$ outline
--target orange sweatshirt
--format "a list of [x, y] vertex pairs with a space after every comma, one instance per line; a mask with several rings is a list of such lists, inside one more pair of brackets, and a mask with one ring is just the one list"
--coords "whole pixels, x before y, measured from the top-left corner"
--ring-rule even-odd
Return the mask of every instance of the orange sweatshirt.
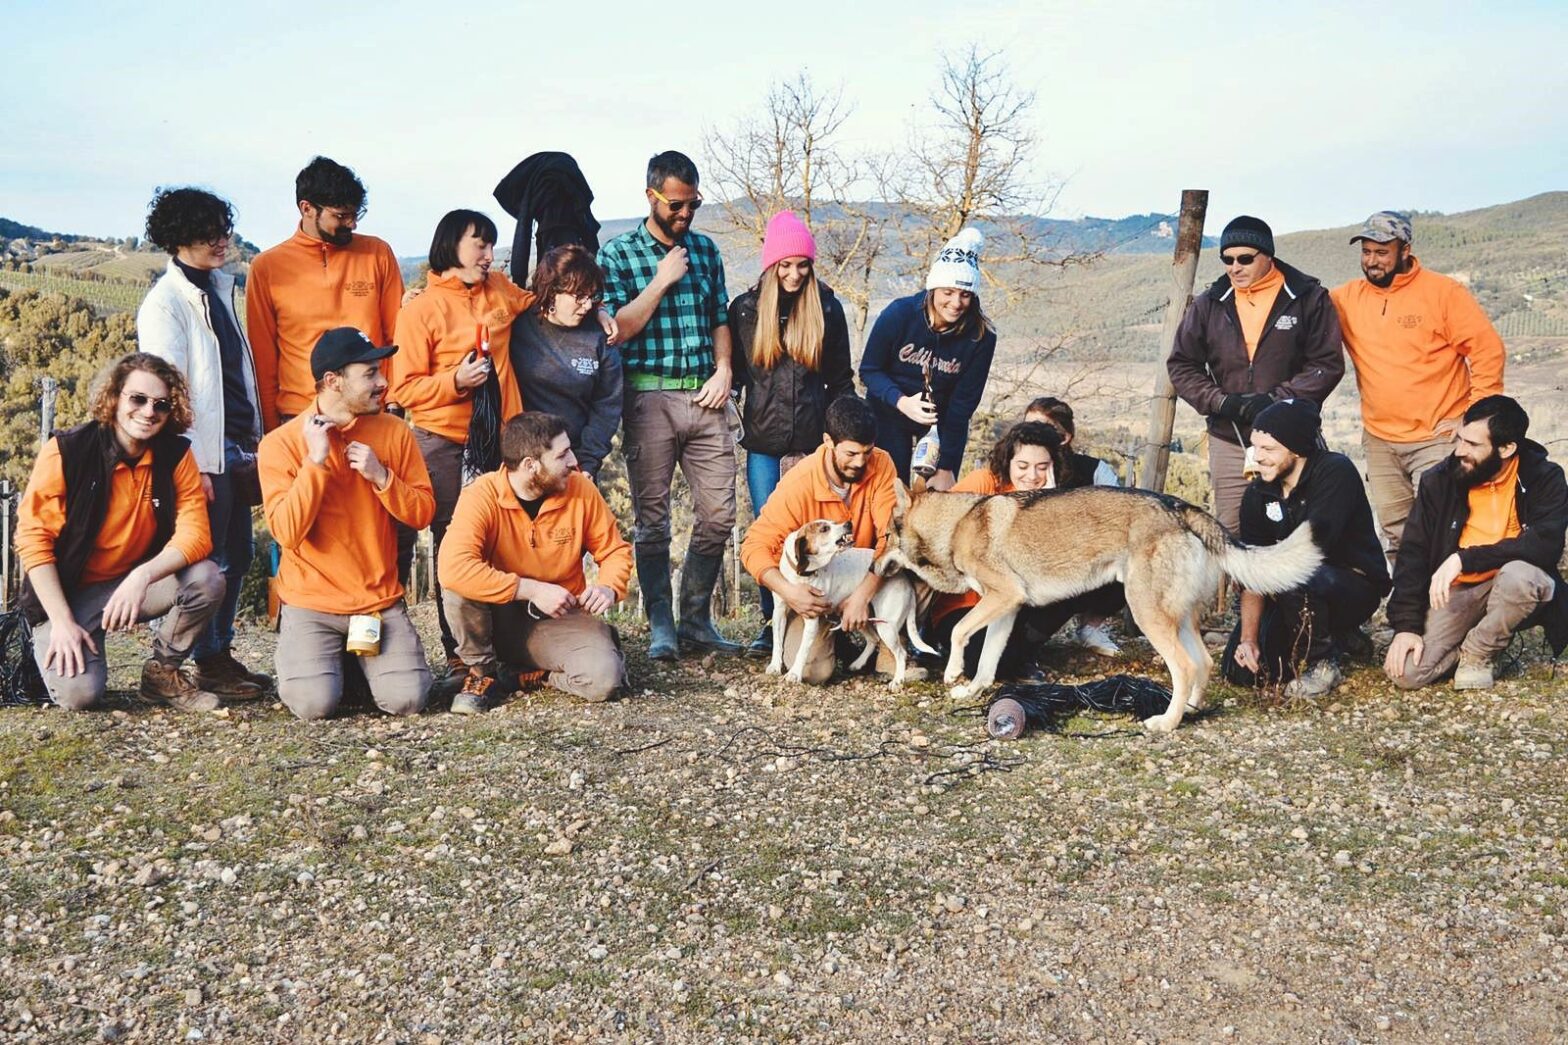
[[321, 333], [341, 325], [360, 329], [378, 346], [391, 344], [404, 287], [398, 263], [389, 245], [375, 237], [356, 233], [348, 246], [340, 247], [316, 240], [299, 230], [290, 239], [258, 255], [251, 264], [246, 290], [247, 333], [254, 355], [258, 394], [266, 431], [278, 427], [280, 414], [296, 415], [310, 407], [315, 397], [315, 381], [310, 368], [310, 355]]
[[[1458, 542], [1460, 548], [1487, 546], [1518, 537], [1521, 531], [1516, 502], [1519, 459], [1517, 453], [1506, 461], [1499, 474], [1490, 481], [1471, 488], [1468, 494], [1469, 513]], [[1455, 583], [1475, 583], [1494, 577], [1498, 571], [1494, 569], [1460, 574]]]
[[[987, 466], [973, 470], [957, 482], [950, 491], [957, 493], [972, 493], [989, 495], [1014, 492], [1012, 484], [999, 480]], [[929, 617], [935, 623], [961, 610], [967, 610], [978, 603], [980, 595], [973, 591], [958, 593], [935, 592]]]
[[505, 274], [493, 269], [482, 282], [470, 288], [454, 277], [430, 275], [427, 289], [400, 311], [396, 326], [397, 353], [389, 359], [389, 401], [402, 405], [409, 423], [455, 442], [466, 443], [472, 410], [472, 389], [459, 391], [453, 381], [455, 369], [476, 346], [476, 326], [488, 326], [490, 351], [500, 389], [502, 422], [523, 411], [522, 399], [511, 366], [509, 347], [512, 320], [532, 305], [536, 295], [517, 287]]
[[[79, 580], [82, 585], [118, 580], [159, 549], [149, 549], [157, 527], [152, 498], [152, 452], [147, 449], [133, 467], [122, 461], [114, 467], [105, 518]], [[39, 455], [19, 506], [15, 547], [24, 572], [56, 561], [55, 544], [66, 523], [66, 489], [58, 440], [51, 438]], [[188, 449], [172, 475], [177, 499], [174, 529], [169, 544], [180, 550], [189, 565], [210, 555], [212, 546], [206, 502], [194, 456]]]
[[599, 567], [599, 583], [611, 588], [624, 600], [633, 562], [632, 548], [621, 536], [616, 519], [593, 482], [577, 471], [570, 475], [564, 492], [545, 499], [536, 518], [531, 520], [512, 489], [504, 469], [482, 476], [462, 491], [439, 552], [438, 569], [442, 587], [472, 601], [501, 605], [515, 600], [518, 581], [522, 578], [559, 585], [579, 597], [587, 587], [582, 561], [584, 551], [591, 554]]
[[847, 503], [829, 484], [826, 472], [829, 449], [824, 445], [785, 474], [744, 537], [741, 549], [742, 563], [758, 583], [768, 568], [778, 568], [785, 539], [795, 528], [818, 519], [852, 523], [855, 547], [883, 549], [896, 501], [894, 487], [896, 472], [890, 456], [883, 450], [873, 449], [863, 479], [849, 487]]
[[1263, 278], [1247, 288], [1235, 288], [1235, 303], [1249, 360], [1253, 358], [1264, 328], [1284, 281], [1282, 271], [1275, 265]]
[[1467, 407], [1485, 396], [1503, 393], [1505, 353], [1503, 343], [1474, 297], [1457, 281], [1426, 269], [1412, 255], [1410, 271], [1399, 274], [1389, 288], [1379, 288], [1364, 279], [1353, 279], [1330, 293], [1339, 315], [1344, 342], [1355, 368], [1365, 429], [1372, 435], [1389, 442], [1410, 443], [1433, 439], [1438, 422], [1460, 416]]
[[[307, 418], [300, 416], [265, 436], [257, 457], [266, 521], [282, 552], [277, 584], [283, 603], [330, 614], [370, 613], [394, 604], [403, 594], [396, 563], [397, 546], [394, 519], [418, 531], [430, 523], [436, 509], [432, 485], [411, 430], [402, 420], [383, 413], [356, 418], [349, 426], [329, 432], [331, 449], [324, 467], [310, 462], [302, 429]], [[383, 491], [349, 467], [343, 451], [347, 443], [358, 441], [371, 447], [392, 476]]]

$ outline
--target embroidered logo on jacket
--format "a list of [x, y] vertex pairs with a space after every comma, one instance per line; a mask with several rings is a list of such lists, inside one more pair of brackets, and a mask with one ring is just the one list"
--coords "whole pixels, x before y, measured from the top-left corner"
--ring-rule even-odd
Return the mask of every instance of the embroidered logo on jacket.
[[1299, 323], [1299, 317], [1292, 315], [1281, 315], [1278, 319], [1275, 325], [1275, 329], [1286, 331], [1293, 329]]
[[1283, 521], [1284, 517], [1283, 505], [1277, 501], [1271, 501], [1265, 505], [1265, 515], [1272, 521], [1277, 523]]
[[375, 291], [376, 283], [372, 280], [349, 280], [344, 283], [343, 288], [346, 293], [360, 298], [371, 296]]
[[581, 357], [570, 360], [572, 368], [581, 375], [591, 376], [596, 374], [599, 368], [599, 359], [590, 357]]
[[1407, 329], [1413, 329], [1422, 325], [1422, 316], [1410, 314], [1397, 317], [1395, 321], [1400, 326]]

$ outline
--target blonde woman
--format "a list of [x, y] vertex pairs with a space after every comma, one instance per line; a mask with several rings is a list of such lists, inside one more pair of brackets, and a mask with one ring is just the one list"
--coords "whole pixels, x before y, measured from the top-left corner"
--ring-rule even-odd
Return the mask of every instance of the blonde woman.
[[[816, 246], [810, 230], [793, 212], [778, 212], [769, 221], [763, 242], [763, 271], [756, 286], [736, 298], [729, 308], [729, 325], [733, 335], [735, 388], [744, 397], [742, 446], [747, 452], [747, 481], [754, 513], [759, 513], [789, 465], [822, 445], [827, 407], [838, 396], [855, 393], [846, 317], [833, 292], [815, 277]], [[759, 656], [771, 653], [772, 635], [767, 625], [748, 651]], [[772, 593], [760, 592], [764, 621], [772, 618]]]

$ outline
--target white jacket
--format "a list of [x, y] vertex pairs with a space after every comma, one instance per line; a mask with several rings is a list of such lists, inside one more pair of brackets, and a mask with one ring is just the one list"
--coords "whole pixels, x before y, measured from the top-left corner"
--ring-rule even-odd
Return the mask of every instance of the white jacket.
[[192, 284], [171, 257], [164, 273], [142, 302], [136, 318], [139, 349], [169, 361], [183, 373], [190, 386], [194, 423], [187, 435], [200, 472], [212, 474], [224, 472], [225, 409], [221, 352], [209, 310], [213, 298], [227, 311], [243, 342], [244, 380], [255, 418], [254, 433], [258, 441], [261, 435], [260, 412], [252, 353], [234, 306], [234, 277], [218, 269], [211, 273], [213, 292], [211, 296]]

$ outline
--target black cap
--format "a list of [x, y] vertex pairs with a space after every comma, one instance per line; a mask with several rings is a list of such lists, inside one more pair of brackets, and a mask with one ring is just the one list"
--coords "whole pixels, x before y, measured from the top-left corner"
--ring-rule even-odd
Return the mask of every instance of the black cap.
[[1243, 214], [1232, 220], [1223, 230], [1220, 245], [1221, 251], [1236, 246], [1251, 247], [1271, 257], [1275, 256], [1275, 247], [1270, 227], [1263, 220]]
[[340, 372], [350, 364], [372, 362], [391, 356], [398, 350], [396, 345], [378, 347], [366, 334], [356, 328], [344, 326], [331, 329], [321, 335], [311, 352], [311, 367], [314, 378], [319, 381], [328, 372]]
[[1252, 431], [1268, 434], [1294, 454], [1301, 457], [1311, 456], [1321, 445], [1321, 421], [1317, 403], [1304, 399], [1288, 399], [1275, 402], [1257, 414], [1251, 425]]

